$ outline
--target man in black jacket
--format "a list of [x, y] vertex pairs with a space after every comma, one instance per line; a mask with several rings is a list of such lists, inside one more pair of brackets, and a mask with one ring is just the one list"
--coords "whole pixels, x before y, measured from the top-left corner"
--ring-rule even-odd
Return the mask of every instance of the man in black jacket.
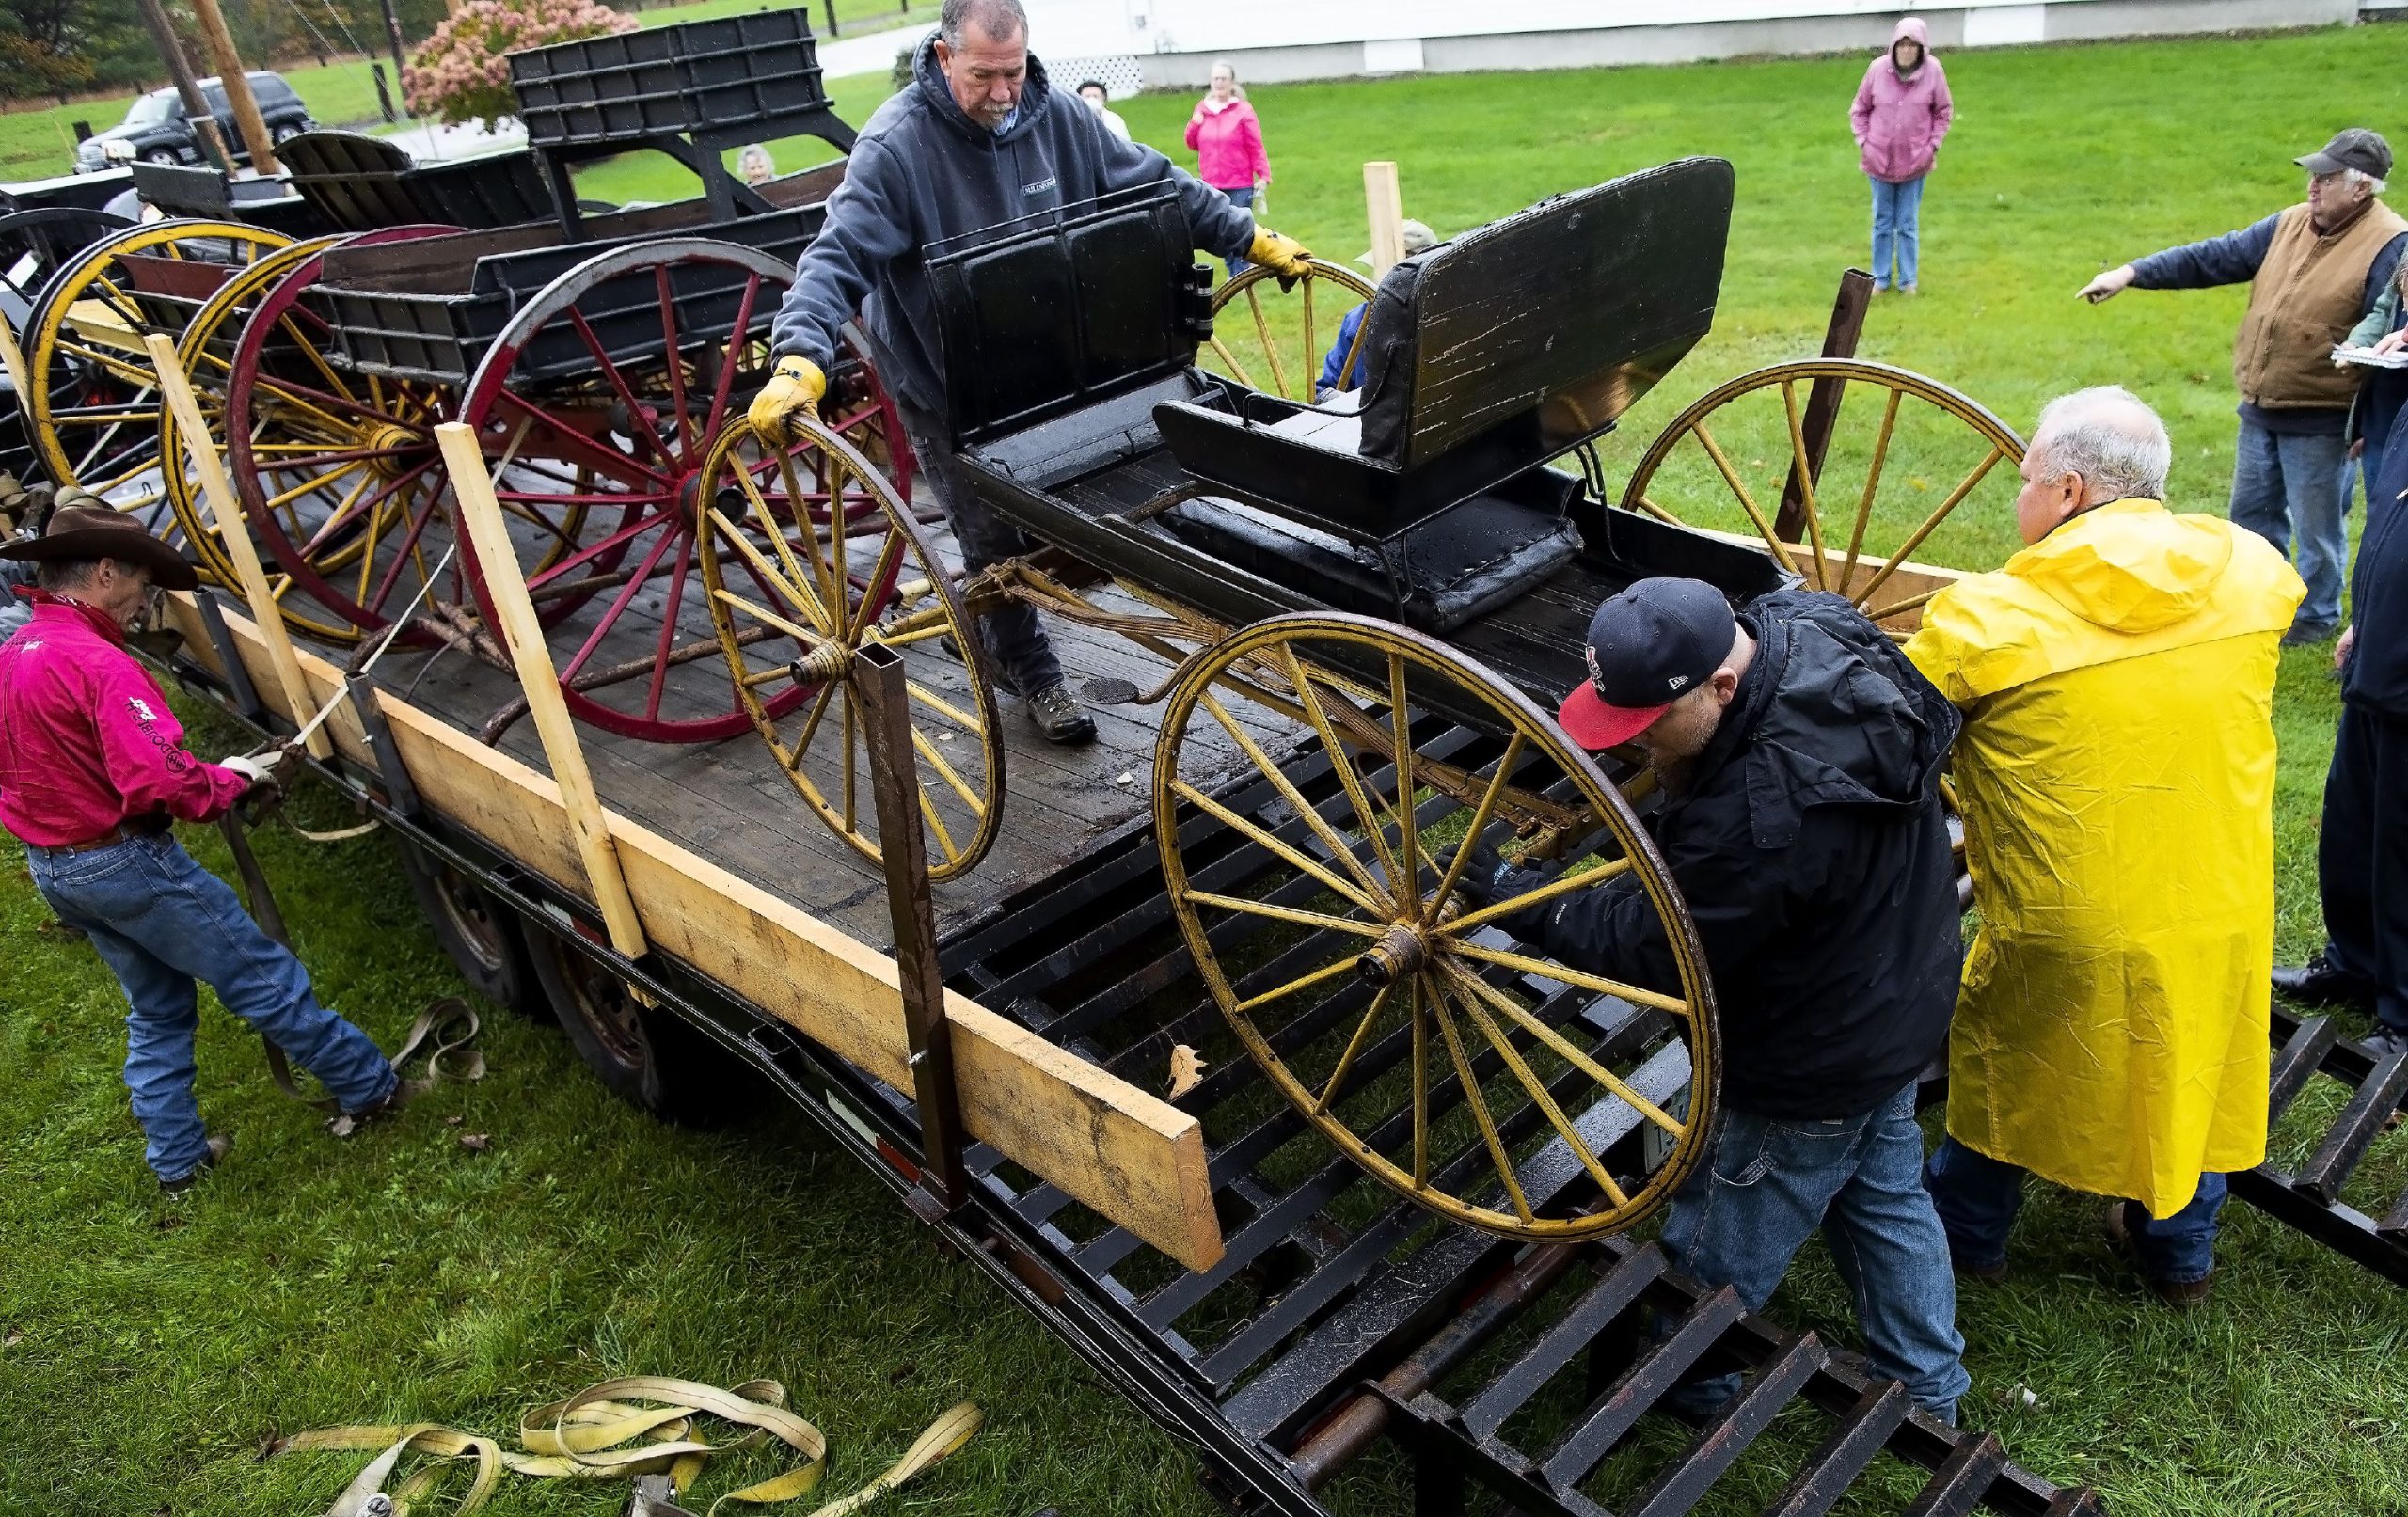
[[[980, 501], [956, 465], [935, 308], [922, 250], [946, 239], [1139, 187], [1164, 183], [1177, 194], [1197, 245], [1217, 255], [1268, 264], [1282, 275], [1301, 274], [1307, 252], [1291, 240], [1257, 228], [1248, 213], [1148, 147], [1116, 137], [1081, 100], [1054, 93], [1042, 65], [1028, 50], [1028, 23], [1020, 0], [944, 0], [938, 28], [914, 53], [912, 83], [875, 111], [848, 158], [844, 182], [828, 201], [826, 223], [803, 254], [770, 330], [776, 371], [748, 410], [754, 427], [774, 437], [789, 415], [816, 410], [846, 324], [860, 314], [879, 378], [894, 396], [923, 477], [945, 512], [968, 567], [974, 570], [1027, 551], [1030, 544]], [[1008, 599], [980, 618], [976, 632], [1002, 683], [1018, 693], [1041, 735], [1057, 743], [1093, 739], [1095, 726], [1071, 695], [1035, 609]]]
[[2376, 1026], [2364, 1044], [2380, 1060], [2408, 1051], [2408, 409], [2401, 410], [2383, 449], [2380, 475], [2368, 481], [2367, 518], [2352, 584], [2353, 623], [2336, 648], [2344, 701], [2324, 797], [2319, 845], [2319, 882], [2329, 941], [2307, 966], [2275, 968], [2273, 987], [2295, 1000], [2355, 1004], [2372, 1010]]
[[[1923, 1136], [1915, 1118], [1915, 1077], [1945, 1043], [1962, 956], [1953, 864], [1937, 780], [1958, 724], [1955, 711], [1870, 622], [1838, 595], [1785, 590], [1760, 597], [1735, 616], [1721, 593], [1696, 579], [1643, 579], [1600, 606], [1587, 638], [1590, 679], [1562, 703], [1564, 731], [1592, 751], [1632, 744], [1656, 767], [1667, 795], [1652, 830], [1695, 921], [1714, 982], [1723, 1040], [1725, 1113], [1715, 1146], [1677, 1194], [1662, 1238], [1680, 1268], [1710, 1285], [1733, 1284], [1751, 1309], [1764, 1306], [1805, 1239], [1820, 1226], [1850, 1294], [1877, 1371], [1901, 1380], [1919, 1405], [1948, 1418], [1966, 1387], [1947, 1240], [1922, 1181]], [[1569, 966], [1677, 991], [1670, 944], [1635, 879], [1543, 903], [1498, 924]], [[1483, 845], [1475, 852], [1475, 893], [1492, 901], [1545, 882], [1545, 873], [1507, 862]], [[1735, 1388], [1735, 1377], [1687, 1388], [1682, 1404], [1703, 1412]]]

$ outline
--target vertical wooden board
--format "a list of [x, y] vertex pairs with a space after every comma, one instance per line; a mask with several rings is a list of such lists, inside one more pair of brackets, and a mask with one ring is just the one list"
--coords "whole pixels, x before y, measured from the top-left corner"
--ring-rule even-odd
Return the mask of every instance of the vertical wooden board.
[[1379, 280], [1404, 257], [1401, 191], [1398, 166], [1394, 161], [1373, 161], [1364, 164], [1364, 170], [1373, 280]]
[[[1190, 1269], [1209, 1269], [1223, 1254], [1200, 1125], [1195, 1117], [1050, 1043], [969, 998], [948, 991], [947, 1006], [966, 1129], [973, 1135]], [[723, 870], [625, 816], [604, 814], [630, 895], [652, 944], [899, 1092], [911, 1089], [899, 986], [895, 961], [786, 901]], [[423, 804], [568, 892], [583, 893], [585, 875], [552, 779], [388, 693], [380, 708]], [[173, 596], [170, 613], [199, 664], [217, 665], [189, 596]], [[347, 707], [326, 724], [345, 757], [373, 765], [355, 715]], [[225, 620], [247, 668], [268, 669], [257, 627], [230, 611]], [[330, 697], [341, 672], [305, 653], [301, 670], [316, 702]], [[286, 707], [281, 689], [263, 680], [260, 696], [273, 710]]]

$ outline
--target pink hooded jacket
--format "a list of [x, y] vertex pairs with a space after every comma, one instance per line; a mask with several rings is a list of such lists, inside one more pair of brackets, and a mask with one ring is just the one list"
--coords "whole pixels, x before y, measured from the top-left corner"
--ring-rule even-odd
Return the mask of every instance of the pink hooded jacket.
[[1225, 190], [1249, 188], [1268, 178], [1271, 170], [1256, 114], [1249, 103], [1234, 99], [1216, 113], [1200, 102], [1191, 116], [1185, 134], [1186, 145], [1199, 152], [1199, 178], [1209, 185]]
[[[1942, 67], [1929, 50], [1926, 26], [1919, 18], [1906, 17], [1896, 24], [1890, 49], [1869, 64], [1851, 109], [1851, 124], [1863, 173], [1893, 184], [1906, 182], [1928, 174], [1952, 120], [1953, 103]], [[1893, 60], [1896, 42], [1909, 38], [1923, 48], [1923, 60], [1911, 73], [1900, 76]]]

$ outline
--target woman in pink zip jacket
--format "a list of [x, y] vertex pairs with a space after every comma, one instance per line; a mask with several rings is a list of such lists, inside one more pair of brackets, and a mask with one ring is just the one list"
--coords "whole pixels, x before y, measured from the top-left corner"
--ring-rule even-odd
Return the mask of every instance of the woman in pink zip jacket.
[[[1252, 210], [1258, 188], [1270, 184], [1272, 174], [1257, 115], [1237, 87], [1233, 66], [1224, 59], [1212, 66], [1210, 89], [1193, 112], [1185, 133], [1185, 143], [1199, 153], [1198, 178], [1226, 196], [1233, 204]], [[1247, 267], [1244, 260], [1230, 259], [1227, 266], [1232, 278]]]
[[1893, 287], [1909, 295], [1916, 293], [1919, 247], [1919, 209], [1925, 182], [1951, 123], [1953, 105], [1943, 68], [1929, 53], [1926, 26], [1919, 18], [1908, 17], [1897, 22], [1888, 52], [1869, 63], [1851, 107], [1852, 133], [1860, 150], [1860, 166], [1872, 182], [1872, 270], [1877, 292]]

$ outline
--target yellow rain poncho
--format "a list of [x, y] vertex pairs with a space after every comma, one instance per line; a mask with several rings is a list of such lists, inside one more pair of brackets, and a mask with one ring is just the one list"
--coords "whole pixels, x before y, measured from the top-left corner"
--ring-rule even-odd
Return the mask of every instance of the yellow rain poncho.
[[1906, 654], [1968, 718], [1952, 760], [1980, 919], [1952, 1030], [1949, 1132], [1969, 1146], [2072, 1189], [2137, 1200], [2162, 1218], [2190, 1201], [2202, 1172], [2250, 1169], [2265, 1157], [2273, 904], [2272, 812], [2276, 753], [2270, 716], [2280, 639], [2305, 592], [2299, 577], [2271, 545], [2218, 517], [2170, 514], [2157, 500], [2124, 499], [2076, 516], [1994, 573], [1969, 577], [1934, 597]]

